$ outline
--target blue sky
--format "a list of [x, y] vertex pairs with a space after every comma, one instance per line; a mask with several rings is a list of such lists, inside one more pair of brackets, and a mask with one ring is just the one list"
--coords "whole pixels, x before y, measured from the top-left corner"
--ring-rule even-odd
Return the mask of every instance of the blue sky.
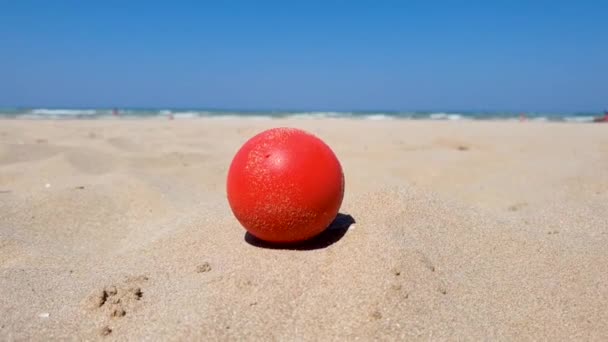
[[6, 1], [0, 1], [0, 106], [71, 107], [190, 107], [256, 109], [369, 110], [470, 110], [599, 111], [608, 106], [608, 1], [220, 1]]

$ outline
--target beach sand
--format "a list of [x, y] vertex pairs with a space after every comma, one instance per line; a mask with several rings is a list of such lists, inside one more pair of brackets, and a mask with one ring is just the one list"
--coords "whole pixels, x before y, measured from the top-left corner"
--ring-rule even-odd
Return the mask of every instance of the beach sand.
[[[217, 119], [179, 120], [42, 121], [0, 120], [0, 340], [300, 340], [497, 340], [608, 340], [608, 127], [594, 124], [494, 122], [371, 121], [340, 119], [306, 120], [287, 119], [261, 120]], [[341, 218], [323, 238], [297, 249], [267, 249], [245, 239], [245, 231], [231, 214], [225, 195], [225, 178], [232, 156], [247, 139], [266, 128], [279, 126], [299, 127], [316, 134], [331, 146], [344, 167], [346, 186]]]

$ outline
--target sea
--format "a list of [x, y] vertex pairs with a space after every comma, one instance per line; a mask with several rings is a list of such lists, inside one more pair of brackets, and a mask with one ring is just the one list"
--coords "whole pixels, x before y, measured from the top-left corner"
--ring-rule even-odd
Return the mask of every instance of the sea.
[[314, 119], [331, 118], [348, 118], [366, 120], [443, 120], [448, 121], [471, 120], [492, 120], [515, 121], [523, 120], [536, 121], [575, 122], [593, 122], [594, 117], [601, 116], [601, 113], [576, 112], [568, 113], [507, 112], [493, 111], [382, 111], [309, 111], [287, 110], [225, 110], [185, 108], [0, 108], [0, 118], [27, 119], [107, 119], [112, 118], [151, 119], [166, 118], [170, 119], [227, 118], [269, 119], [282, 118]]

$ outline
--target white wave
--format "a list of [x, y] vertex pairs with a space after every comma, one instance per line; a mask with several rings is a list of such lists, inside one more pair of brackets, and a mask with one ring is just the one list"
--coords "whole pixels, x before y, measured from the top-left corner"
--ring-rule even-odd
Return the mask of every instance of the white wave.
[[255, 120], [268, 120], [273, 119], [273, 117], [269, 115], [253, 115], [249, 116], [246, 116], [247, 118]]
[[527, 120], [531, 121], [538, 122], [545, 122], [549, 121], [548, 117], [543, 116], [539, 116], [537, 117], [530, 118]]
[[429, 115], [429, 118], [433, 120], [459, 120], [463, 119], [463, 116], [459, 114], [455, 114], [449, 113], [440, 112], [438, 113], [433, 113]]
[[240, 120], [244, 119], [257, 120], [264, 120], [273, 119], [273, 117], [269, 115], [252, 115], [232, 114], [217, 114], [213, 115], [206, 116], [204, 117], [208, 119], [221, 120], [233, 120], [237, 119]]
[[64, 115], [68, 116], [91, 115], [99, 114], [98, 110], [88, 109], [51, 109], [41, 108], [39, 109], [32, 109], [29, 113], [33, 115], [46, 116], [46, 115], [51, 116], [59, 116]]
[[592, 116], [573, 116], [569, 117], [564, 117], [564, 121], [569, 122], [592, 122], [594, 121], [594, 117]]
[[383, 114], [369, 114], [371, 115], [366, 115], [362, 117], [365, 118], [363, 119], [376, 121], [381, 120], [390, 120], [394, 119], [394, 117], [389, 115]]
[[318, 119], [322, 118], [343, 117], [348, 115], [351, 113], [329, 112], [299, 112], [297, 113], [293, 113], [286, 115], [290, 118], [301, 119]]
[[429, 118], [432, 119], [436, 120], [447, 119], [448, 115], [447, 113], [433, 113], [429, 115]]
[[198, 112], [190, 111], [186, 111], [184, 112], [177, 112], [171, 113], [175, 119], [185, 119], [196, 118], [200, 116]]
[[56, 116], [44, 115], [26, 114], [21, 114], [16, 116], [18, 117], [16, 118], [21, 119], [31, 120], [40, 119], [53, 119], [60, 118]]

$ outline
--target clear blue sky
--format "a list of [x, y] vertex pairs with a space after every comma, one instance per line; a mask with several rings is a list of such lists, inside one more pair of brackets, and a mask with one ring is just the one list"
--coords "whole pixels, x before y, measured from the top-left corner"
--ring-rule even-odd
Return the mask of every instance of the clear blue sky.
[[275, 109], [282, 108], [332, 110], [369, 109], [419, 110], [471, 110], [598, 111], [608, 107], [608, 1], [311, 1], [134, 1], [52, 1], [6, 0], [0, 2], [0, 106], [75, 107], [209, 107], [255, 109]]

